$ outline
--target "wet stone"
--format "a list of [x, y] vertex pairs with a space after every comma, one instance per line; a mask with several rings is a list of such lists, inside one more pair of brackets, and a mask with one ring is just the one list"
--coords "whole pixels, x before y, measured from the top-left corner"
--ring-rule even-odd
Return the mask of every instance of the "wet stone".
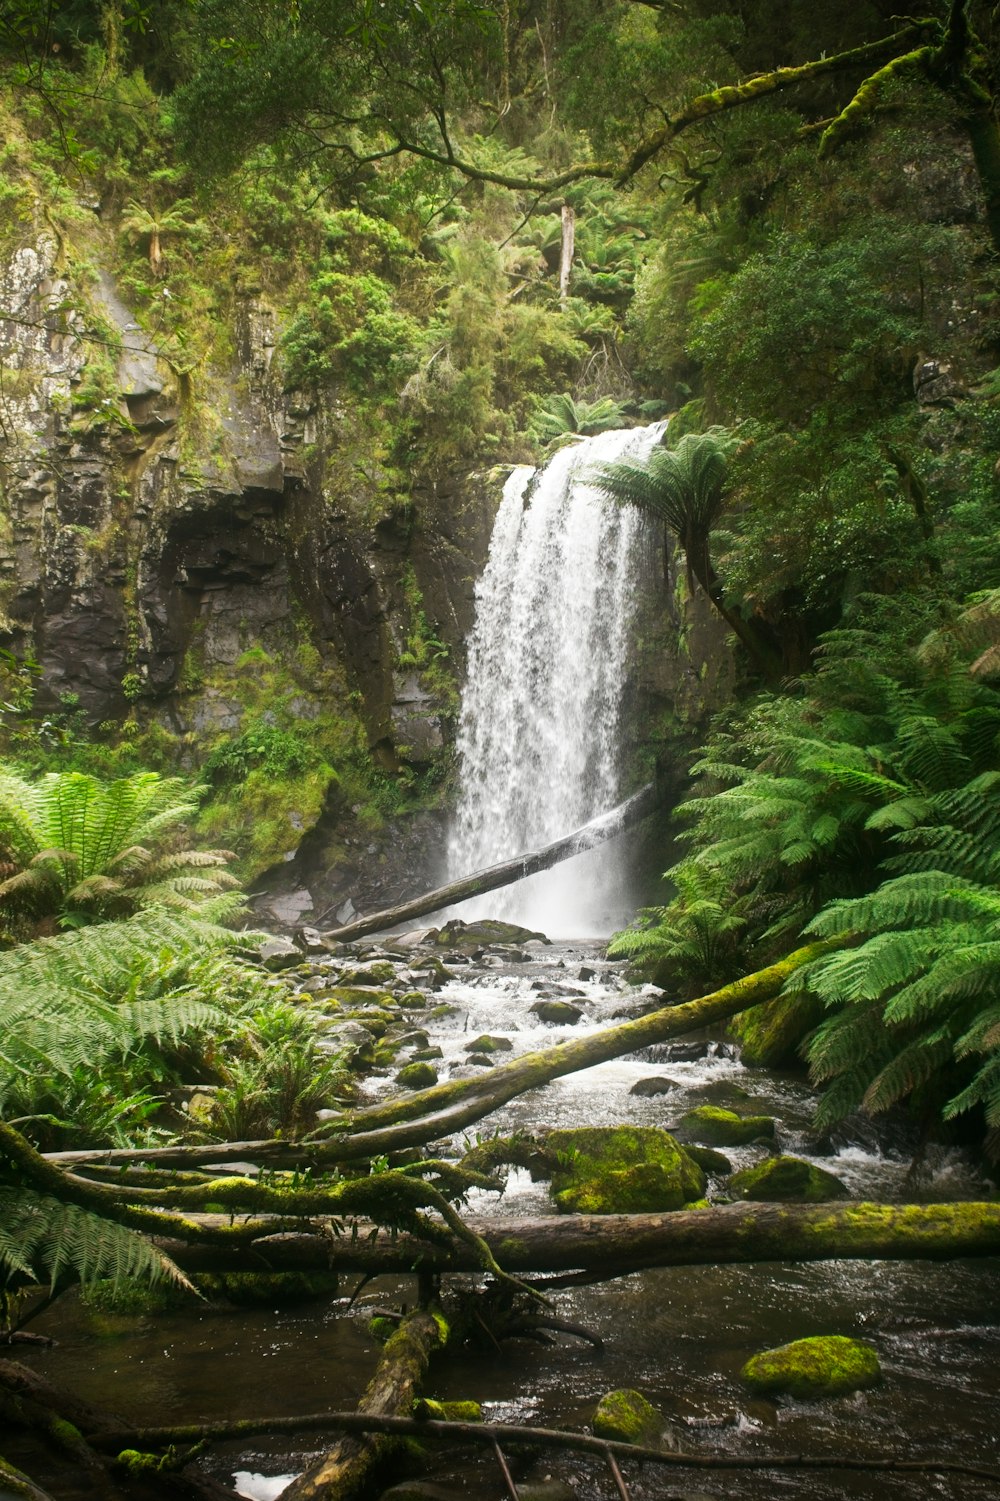
[[536, 1003], [530, 1007], [530, 1011], [538, 1016], [540, 1021], [549, 1025], [574, 1025], [581, 1019], [583, 1012], [569, 1002], [557, 1000], [543, 1000]]
[[669, 1093], [678, 1087], [674, 1080], [664, 1077], [652, 1077], [642, 1079], [633, 1084], [629, 1092], [631, 1096], [646, 1097], [655, 1097]]

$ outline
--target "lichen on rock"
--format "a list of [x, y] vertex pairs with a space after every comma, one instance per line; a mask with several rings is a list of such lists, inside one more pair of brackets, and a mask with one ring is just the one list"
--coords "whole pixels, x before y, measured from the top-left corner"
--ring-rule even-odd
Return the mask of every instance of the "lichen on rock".
[[654, 1128], [618, 1127], [552, 1131], [545, 1139], [545, 1150], [557, 1161], [549, 1191], [560, 1211], [595, 1214], [658, 1212], [675, 1210], [702, 1196], [706, 1184], [703, 1172], [668, 1132]]
[[657, 1444], [663, 1424], [662, 1414], [638, 1391], [633, 1389], [619, 1389], [607, 1393], [599, 1400], [592, 1422], [593, 1433], [598, 1437], [621, 1442], [651, 1446]]

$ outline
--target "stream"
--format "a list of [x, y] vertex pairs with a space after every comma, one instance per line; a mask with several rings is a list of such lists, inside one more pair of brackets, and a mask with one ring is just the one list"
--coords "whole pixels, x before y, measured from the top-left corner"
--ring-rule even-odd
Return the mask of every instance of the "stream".
[[[433, 1373], [429, 1393], [445, 1399], [477, 1398], [490, 1419], [584, 1428], [601, 1393], [620, 1387], [637, 1387], [665, 1414], [667, 1442], [701, 1455], [792, 1453], [948, 1458], [997, 1465], [996, 1409], [1000, 1390], [999, 1265], [988, 1260], [944, 1263], [846, 1262], [660, 1269], [556, 1293], [557, 1314], [602, 1336], [603, 1353], [562, 1335], [549, 1348], [517, 1339], [494, 1351], [449, 1352]], [[205, 1306], [146, 1317], [92, 1312], [66, 1298], [31, 1326], [60, 1340], [56, 1349], [29, 1357], [51, 1379], [135, 1422], [191, 1421], [353, 1407], [380, 1351], [366, 1327], [370, 1306], [413, 1301], [413, 1279], [381, 1279], [365, 1288], [359, 1307], [347, 1313], [352, 1277], [337, 1298], [271, 1310]], [[638, 1013], [652, 1003], [593, 942], [534, 943], [486, 950], [476, 959], [445, 952], [451, 976], [432, 999], [454, 1009], [446, 1017], [420, 1013], [419, 1024], [443, 1054], [441, 1078], [472, 1075], [464, 1044], [483, 1031], [509, 1039], [515, 1055]], [[557, 1081], [502, 1108], [481, 1129], [625, 1123], [668, 1126], [689, 1106], [710, 1101], [776, 1117], [781, 1148], [809, 1157], [812, 1096], [801, 1076], [743, 1067], [727, 1042], [685, 1039]], [[634, 1464], [624, 1467], [634, 1497], [788, 1498], [985, 1497], [994, 1493], [986, 1483], [952, 1476], [800, 1471], [670, 1471]], [[819, 1332], [861, 1336], [877, 1347], [886, 1381], [877, 1389], [818, 1404], [750, 1399], [738, 1376], [743, 1362], [760, 1349]], [[901, 1200], [977, 1197], [986, 1187], [959, 1154], [942, 1151], [927, 1162], [918, 1183], [909, 1182], [910, 1142], [878, 1142], [845, 1139], [835, 1154], [811, 1158], [840, 1176], [855, 1196]], [[306, 1437], [216, 1446], [205, 1463], [215, 1475], [261, 1501], [278, 1493], [276, 1478], [297, 1473], [318, 1446]], [[435, 1458], [430, 1472], [443, 1497], [500, 1499], [503, 1483], [489, 1454], [453, 1449]], [[587, 1459], [565, 1454], [520, 1462], [516, 1475], [562, 1479], [580, 1501], [613, 1498], [609, 1474]], [[469, 1208], [481, 1214], [553, 1213], [545, 1187], [517, 1171], [502, 1198], [475, 1191]], [[583, 1014], [573, 1027], [544, 1026], [530, 1010], [542, 992], [562, 992]], [[370, 1099], [399, 1089], [389, 1068], [362, 1085]], [[760, 1146], [726, 1150], [736, 1168], [758, 1159]], [[632, 1094], [636, 1083], [669, 1079], [666, 1094]], [[407, 984], [406, 958], [367, 943], [361, 951], [393, 958]], [[710, 1197], [724, 1198], [724, 1179], [710, 1183]]]

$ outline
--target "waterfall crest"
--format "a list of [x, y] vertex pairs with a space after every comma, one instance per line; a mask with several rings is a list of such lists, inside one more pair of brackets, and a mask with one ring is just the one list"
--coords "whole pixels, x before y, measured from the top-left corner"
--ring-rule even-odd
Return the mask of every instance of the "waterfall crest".
[[[487, 565], [478, 585], [459, 731], [460, 795], [449, 843], [449, 879], [553, 841], [620, 801], [620, 715], [636, 601], [635, 585], [647, 533], [645, 520], [635, 510], [604, 501], [585, 481], [594, 463], [643, 457], [662, 436], [663, 423], [649, 428], [607, 432], [559, 451], [540, 473], [522, 466], [509, 477], [495, 524]], [[621, 872], [613, 847], [606, 846], [462, 909], [462, 916], [495, 914], [562, 936], [606, 933], [626, 915]]]

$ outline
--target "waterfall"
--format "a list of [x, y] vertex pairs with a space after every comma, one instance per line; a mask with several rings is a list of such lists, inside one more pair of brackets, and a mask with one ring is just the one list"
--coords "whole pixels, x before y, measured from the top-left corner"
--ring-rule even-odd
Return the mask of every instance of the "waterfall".
[[[478, 585], [458, 737], [460, 793], [449, 845], [449, 876], [453, 879], [564, 835], [620, 801], [620, 713], [627, 674], [638, 577], [648, 529], [638, 511], [603, 500], [585, 481], [594, 463], [644, 457], [662, 436], [663, 423], [649, 428], [607, 432], [560, 450], [537, 476], [532, 468], [517, 468], [507, 482], [493, 532], [487, 566]], [[541, 929], [554, 936], [605, 934], [625, 918], [628, 908], [620, 857], [613, 843], [460, 909], [463, 916], [497, 915]]]

